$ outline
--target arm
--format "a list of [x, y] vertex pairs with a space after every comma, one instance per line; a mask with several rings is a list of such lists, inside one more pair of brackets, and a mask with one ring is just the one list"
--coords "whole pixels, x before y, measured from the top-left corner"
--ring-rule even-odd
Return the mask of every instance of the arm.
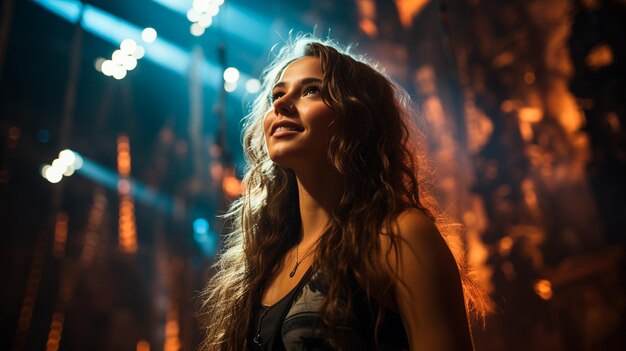
[[[398, 260], [393, 250], [384, 256], [391, 275], [396, 281], [396, 298], [412, 351], [431, 350], [472, 350], [473, 346], [465, 308], [460, 276], [455, 260], [443, 238], [430, 219], [418, 210], [408, 210], [401, 214], [396, 221], [394, 232], [398, 248]], [[383, 253], [389, 247], [388, 238], [383, 241]]]

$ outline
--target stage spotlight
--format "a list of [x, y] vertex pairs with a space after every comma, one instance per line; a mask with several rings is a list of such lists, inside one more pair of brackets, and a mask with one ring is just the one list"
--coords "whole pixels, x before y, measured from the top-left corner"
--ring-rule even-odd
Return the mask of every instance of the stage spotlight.
[[65, 173], [68, 167], [69, 166], [59, 159], [55, 159], [52, 163], [51, 167], [57, 169], [61, 174]]
[[230, 82], [226, 81], [224, 84], [224, 88], [227, 92], [231, 93], [235, 91], [237, 87], [237, 83], [235, 82]]
[[117, 66], [113, 74], [113, 77], [118, 80], [120, 80], [124, 78], [127, 74], [127, 71], [121, 66]]
[[188, 20], [193, 23], [198, 22], [200, 18], [200, 13], [193, 8], [192, 8], [187, 11], [187, 15], [186, 15]]
[[132, 55], [135, 50], [137, 46], [136, 42], [134, 40], [130, 39], [126, 39], [121, 42], [120, 47], [121, 51], [125, 54], [128, 55]]
[[211, 16], [207, 13], [204, 13], [200, 15], [198, 22], [201, 25], [205, 28], [207, 28], [211, 26], [212, 22], [213, 21]]
[[51, 166], [47, 164], [43, 164], [40, 168], [40, 175], [44, 178], [46, 178], [46, 175], [48, 170]]
[[155, 29], [150, 27], [146, 27], [142, 32], [141, 36], [143, 41], [147, 43], [151, 43], [155, 41], [157, 37], [157, 33]]
[[102, 72], [102, 64], [107, 60], [105, 59], [101, 57], [100, 57], [96, 59], [94, 65], [95, 65], [95, 69], [99, 72]]
[[116, 65], [113, 61], [109, 60], [105, 60], [102, 64], [101, 69], [102, 69], [102, 73], [106, 75], [107, 76], [112, 76], [115, 71], [115, 67]]
[[128, 71], [133, 70], [137, 65], [137, 60], [132, 56], [125, 56], [123, 59], [122, 64], [123, 68], [127, 70]]
[[209, 10], [210, 2], [207, 0], [194, 0], [193, 3], [192, 8], [199, 13], [207, 12]]
[[76, 155], [73, 151], [69, 149], [64, 149], [66, 150], [62, 150], [59, 154], [58, 160], [67, 166], [73, 165], [76, 159]]
[[75, 170], [73, 167], [69, 166], [68, 166], [65, 171], [64, 173], [63, 171], [63, 176], [64, 176], [68, 177], [74, 174]]
[[226, 82], [232, 83], [236, 83], [238, 80], [240, 76], [239, 70], [233, 67], [228, 67], [224, 72], [223, 77]]
[[219, 5], [215, 4], [216, 3], [210, 3], [206, 12], [211, 16], [216, 16], [219, 12]]
[[81, 156], [78, 153], [74, 152], [75, 159], [72, 165], [70, 166], [76, 170], [81, 169], [83, 165], [83, 160]]
[[251, 94], [257, 93], [260, 89], [261, 88], [261, 84], [259, 80], [257, 79], [249, 79], [246, 83], [245, 88], [246, 86], [246, 91]]
[[51, 183], [55, 184], [59, 182], [60, 182], [63, 177], [63, 172], [59, 168], [52, 166], [51, 166], [46, 169], [45, 175], [44, 177]]
[[205, 32], [205, 28], [199, 23], [193, 23], [190, 28], [190, 31], [192, 35], [196, 36], [200, 36]]
[[118, 65], [122, 63], [125, 56], [126, 56], [122, 51], [118, 49], [119, 50], [115, 50], [112, 55], [112, 61]]
[[143, 58], [145, 54], [145, 50], [142, 45], [137, 45], [136, 49], [135, 50], [132, 55], [133, 55], [137, 60]]

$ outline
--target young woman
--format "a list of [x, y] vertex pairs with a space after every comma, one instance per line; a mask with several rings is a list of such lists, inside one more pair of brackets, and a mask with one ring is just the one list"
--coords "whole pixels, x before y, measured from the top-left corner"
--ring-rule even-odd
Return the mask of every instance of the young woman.
[[244, 148], [249, 164], [244, 179], [244, 193], [229, 210], [234, 230], [224, 239], [224, 249], [217, 261], [217, 271], [204, 292], [206, 338], [202, 348], [208, 350], [359, 350], [371, 349], [450, 350], [469, 350], [473, 348], [466, 310], [474, 294], [466, 275], [461, 271], [444, 238], [447, 233], [423, 182], [428, 173], [420, 155], [424, 153], [422, 137], [414, 128], [413, 113], [405, 91], [363, 60], [349, 54], [332, 43], [310, 38], [301, 38], [283, 48], [264, 74], [264, 87], [244, 125]]

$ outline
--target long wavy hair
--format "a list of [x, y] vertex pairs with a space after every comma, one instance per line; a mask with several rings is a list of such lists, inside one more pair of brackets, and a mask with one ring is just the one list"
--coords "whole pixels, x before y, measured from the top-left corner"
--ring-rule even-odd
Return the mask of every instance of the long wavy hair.
[[[345, 188], [339, 204], [331, 214], [330, 222], [319, 241], [315, 267], [323, 273], [328, 283], [328, 292], [320, 311], [324, 323], [334, 335], [350, 307], [353, 286], [344, 282], [355, 281], [377, 308], [376, 329], [381, 324], [386, 309], [395, 306], [393, 290], [398, 280], [388, 275], [389, 269], [383, 266], [380, 238], [381, 233], [392, 233], [394, 220], [406, 209], [417, 207], [432, 219], [450, 246], [459, 229], [439, 211], [429, 191], [431, 175], [425, 157], [427, 146], [424, 135], [418, 127], [417, 114], [406, 92], [366, 60], [331, 42], [310, 37], [301, 37], [286, 44], [263, 73], [263, 87], [244, 120], [243, 147], [248, 163], [243, 182], [243, 195], [232, 204], [226, 216], [233, 229], [223, 237], [223, 248], [215, 264], [216, 272], [202, 293], [203, 305], [201, 317], [206, 332], [202, 350], [243, 350], [247, 348], [247, 338], [255, 310], [268, 283], [284, 255], [300, 240], [300, 219], [297, 184], [294, 172], [272, 162], [268, 156], [263, 129], [263, 116], [272, 106], [269, 97], [273, 86], [289, 63], [304, 56], [320, 58], [323, 75], [321, 91], [323, 101], [334, 111], [336, 132], [331, 138], [327, 155], [330, 162], [344, 179]], [[459, 263], [468, 311], [481, 311], [478, 292]], [[390, 234], [391, 250], [397, 250], [396, 238]], [[331, 345], [341, 349], [339, 340], [330, 338]], [[462, 262], [457, 251], [452, 247], [458, 262]]]

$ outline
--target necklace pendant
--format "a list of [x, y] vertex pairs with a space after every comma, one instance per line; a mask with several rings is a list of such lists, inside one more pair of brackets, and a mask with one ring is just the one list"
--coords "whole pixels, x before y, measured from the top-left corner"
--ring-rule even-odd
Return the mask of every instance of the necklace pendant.
[[294, 266], [293, 270], [290, 272], [289, 277], [292, 278], [293, 278], [293, 277], [295, 274], [298, 267], [299, 263], [296, 263]]

